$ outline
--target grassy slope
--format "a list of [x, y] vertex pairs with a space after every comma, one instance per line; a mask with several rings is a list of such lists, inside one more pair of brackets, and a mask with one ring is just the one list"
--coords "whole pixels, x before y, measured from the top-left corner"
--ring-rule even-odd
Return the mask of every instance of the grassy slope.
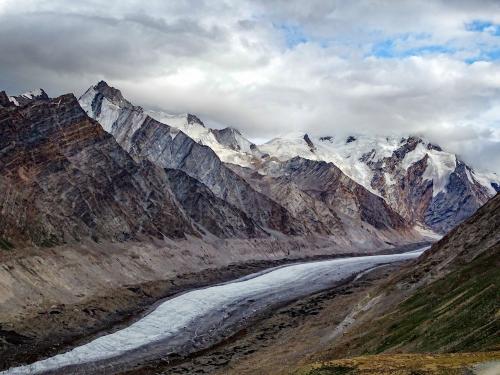
[[372, 354], [384, 352], [407, 351], [420, 353], [437, 352], [490, 351], [488, 352], [445, 354], [438, 355], [418, 354], [372, 355], [347, 359], [341, 359], [306, 366], [296, 373], [302, 375], [371, 374], [462, 374], [471, 373], [466, 370], [473, 364], [489, 360], [500, 360], [500, 327], [499, 314], [500, 292], [500, 266], [499, 245], [484, 253], [465, 267], [420, 289], [411, 297], [398, 305], [397, 309], [373, 322], [372, 327], [366, 334], [357, 339], [358, 350], [367, 354]]
[[406, 349], [417, 352], [441, 352], [470, 351], [500, 349], [500, 339], [498, 335], [500, 331], [499, 313], [500, 295], [500, 261], [499, 254], [500, 244], [462, 268], [420, 289], [411, 297], [403, 302], [393, 311], [380, 319], [371, 331], [366, 336], [368, 352], [377, 353], [389, 350]]
[[[322, 360], [298, 370], [297, 374], [320, 375], [347, 374], [464, 374], [469, 364], [495, 359], [500, 361], [500, 196], [497, 195], [475, 215], [436, 244], [409, 272], [403, 273], [387, 284], [385, 290], [387, 297], [381, 303], [386, 305], [378, 315], [368, 314], [355, 331], [346, 333], [341, 343], [334, 343], [331, 349], [319, 356]], [[347, 355], [373, 355], [346, 359], [335, 359]], [[393, 373], [381, 371], [395, 365]], [[406, 286], [412, 290], [409, 294], [401, 292]], [[429, 362], [436, 362], [434, 368], [426, 368]], [[429, 352], [454, 354], [428, 355]], [[411, 354], [390, 354], [386, 353], [415, 353]], [[463, 353], [473, 351], [477, 353]]]

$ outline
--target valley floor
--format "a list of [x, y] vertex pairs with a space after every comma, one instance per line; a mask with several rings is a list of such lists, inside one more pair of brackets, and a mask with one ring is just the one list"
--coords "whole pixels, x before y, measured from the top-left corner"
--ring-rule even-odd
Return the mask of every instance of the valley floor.
[[361, 374], [398, 374], [403, 375], [446, 374], [489, 375], [498, 374], [500, 363], [500, 352], [457, 353], [453, 354], [398, 354], [355, 357], [347, 359], [329, 360], [322, 354], [330, 348], [333, 341], [339, 338], [351, 322], [353, 310], [362, 309], [371, 290], [400, 268], [400, 265], [386, 265], [369, 272], [348, 283], [297, 301], [270, 313], [249, 329], [244, 330], [231, 339], [213, 348], [187, 358], [181, 358], [175, 363], [154, 363], [140, 369], [124, 373], [125, 375], [173, 374], [256, 375], [314, 375]]
[[266, 375], [273, 374], [292, 374], [303, 365], [304, 358], [308, 358], [318, 352], [327, 349], [339, 324], [344, 320], [354, 306], [364, 299], [371, 288], [401, 267], [395, 264], [380, 267], [363, 275], [355, 280], [331, 289], [297, 301], [268, 314], [251, 328], [242, 331], [231, 339], [209, 350], [186, 359], [179, 359], [178, 363], [155, 363], [141, 369], [125, 373], [129, 375], [166, 374]]
[[[324, 247], [306, 248], [301, 244], [277, 243], [272, 247], [266, 246], [265, 252], [254, 244], [232, 248], [231, 258], [222, 257], [220, 248], [208, 247], [202, 242], [204, 249], [187, 251], [173, 246], [169, 248], [147, 249], [140, 247], [107, 247], [105, 252], [100, 248], [89, 248], [79, 251], [72, 249], [57, 252], [49, 249], [39, 250], [35, 253], [9, 258], [5, 253], [0, 275], [0, 299], [0, 369], [5, 369], [17, 364], [33, 362], [44, 357], [50, 356], [126, 326], [141, 317], [156, 301], [182, 291], [231, 279], [266, 268], [303, 259], [323, 259], [334, 256], [335, 251]], [[398, 252], [423, 245], [416, 244], [397, 249], [388, 250], [388, 252]], [[205, 255], [195, 257], [195, 253]]]

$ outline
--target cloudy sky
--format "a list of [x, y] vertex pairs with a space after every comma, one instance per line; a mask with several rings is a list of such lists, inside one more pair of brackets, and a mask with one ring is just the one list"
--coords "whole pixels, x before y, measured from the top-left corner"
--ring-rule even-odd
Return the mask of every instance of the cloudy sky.
[[351, 133], [387, 134], [420, 134], [450, 149], [475, 166], [486, 167], [500, 172], [500, 1], [452, 1], [361, 0], [357, 1], [271, 1], [146, 1], [0, 0], [0, 88], [16, 94], [37, 87], [44, 87], [51, 97], [70, 91], [78, 95], [101, 79], [118, 88], [133, 102], [148, 108], [161, 108], [173, 113], [192, 112], [213, 126], [232, 125], [253, 139], [264, 140], [292, 131], [303, 131], [318, 135], [343, 135]]

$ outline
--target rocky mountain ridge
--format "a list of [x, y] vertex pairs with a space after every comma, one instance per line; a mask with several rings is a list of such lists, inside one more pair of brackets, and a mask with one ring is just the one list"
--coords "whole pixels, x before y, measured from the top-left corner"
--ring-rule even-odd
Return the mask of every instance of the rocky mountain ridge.
[[[145, 111], [148, 115], [181, 131], [199, 144], [210, 147], [223, 162], [253, 169], [261, 174], [266, 174], [270, 169], [270, 165], [287, 161], [297, 156], [310, 160], [333, 162], [342, 172], [374, 194], [384, 198], [391, 208], [401, 215], [410, 223], [419, 227], [428, 228], [439, 233], [445, 233], [471, 215], [500, 189], [500, 177], [495, 174], [475, 170], [463, 162], [454, 154], [445, 151], [440, 147], [416, 136], [402, 137], [387, 137], [349, 136], [345, 138], [330, 136], [316, 137], [300, 133], [292, 133], [285, 137], [276, 138], [262, 145], [257, 145], [249, 141], [235, 128], [213, 129], [207, 128], [199, 118], [193, 115], [171, 115], [161, 111]], [[84, 106], [89, 98], [97, 95], [85, 95], [80, 99]], [[102, 122], [111, 121], [104, 116], [100, 116]], [[99, 89], [99, 83], [95, 88]]]
[[[236, 170], [231, 169], [232, 164], [224, 164], [216, 150], [223, 149], [229, 152], [237, 153], [243, 158], [258, 159], [260, 164], [268, 157], [259, 150], [257, 146], [244, 139], [238, 131], [230, 128], [219, 130], [208, 129], [196, 116], [190, 115], [175, 116], [148, 112], [142, 108], [131, 104], [115, 89], [108, 89], [106, 83], [101, 82], [86, 91], [79, 100], [82, 107], [89, 115], [101, 123], [106, 130], [113, 134], [122, 147], [136, 160], [148, 160], [155, 164], [164, 168], [180, 169], [203, 184], [216, 196], [242, 211], [264, 230], [278, 231], [288, 235], [309, 235], [313, 234], [332, 235], [339, 241], [356, 241], [369, 243], [373, 238], [391, 243], [391, 235], [401, 238], [407, 235], [412, 238], [420, 237], [401, 218], [395, 221], [389, 220], [387, 225], [381, 227], [373, 226], [366, 214], [356, 215], [361, 206], [354, 204], [351, 209], [357, 218], [354, 222], [348, 214], [336, 219], [330, 209], [314, 210], [309, 209], [308, 214], [304, 215], [298, 210], [294, 210], [287, 200], [288, 195], [268, 194], [255, 186]], [[385, 204], [373, 208], [374, 217], [400, 217], [393, 210]], [[356, 185], [360, 197], [365, 196], [378, 202], [378, 198], [361, 186]], [[309, 205], [324, 204], [310, 194], [303, 192], [308, 195]], [[338, 199], [336, 203], [340, 206], [347, 202]], [[329, 218], [322, 218], [323, 213]], [[350, 177], [344, 176], [346, 182]]]
[[440, 147], [415, 136], [405, 138], [387, 137], [350, 136], [346, 138], [336, 138], [332, 136], [314, 137], [307, 135], [296, 134], [283, 138], [275, 138], [259, 148], [283, 162], [295, 156], [300, 156], [308, 159], [332, 162], [353, 179], [374, 193], [383, 197], [392, 208], [410, 222], [424, 226], [440, 233], [445, 233], [468, 217], [496, 193], [500, 179], [496, 174], [476, 171], [462, 161], [454, 154], [443, 151]]
[[[147, 115], [142, 108], [123, 101], [121, 94], [113, 95], [115, 91], [102, 88], [105, 83], [99, 83], [84, 94], [80, 99], [81, 106], [89, 115], [101, 123], [105, 129], [110, 132], [130, 155], [137, 160], [148, 160], [162, 168], [181, 169], [197, 180], [206, 185], [216, 196], [243, 211], [259, 225], [288, 234], [304, 234], [304, 229], [300, 222], [294, 218], [280, 205], [254, 190], [239, 176], [233, 172], [222, 163], [212, 149], [196, 142], [180, 130], [167, 124], [162, 123]], [[189, 123], [200, 125], [197, 120]]]
[[[495, 174], [475, 170], [459, 159], [455, 154], [444, 151], [441, 147], [416, 136], [402, 137], [377, 136], [371, 137], [362, 135], [343, 137], [327, 136], [317, 137], [306, 134], [296, 133], [274, 139], [264, 144], [257, 145], [249, 141], [235, 128], [213, 129], [207, 128], [199, 118], [191, 114], [173, 115], [160, 111], [146, 111], [139, 107], [134, 107], [134, 111], [125, 116], [130, 125], [111, 131], [127, 149], [127, 141], [121, 141], [123, 130], [133, 134], [147, 115], [180, 131], [199, 144], [210, 147], [222, 162], [252, 169], [261, 174], [267, 174], [271, 165], [287, 161], [297, 156], [305, 159], [332, 163], [353, 180], [374, 194], [384, 198], [389, 206], [412, 224], [441, 233], [445, 233], [471, 215], [500, 189], [500, 177]], [[107, 84], [99, 83], [87, 91], [80, 99], [82, 106], [88, 109], [100, 102], [104, 92], [111, 104], [101, 113], [97, 106], [94, 115], [106, 128], [123, 122], [123, 118], [117, 118], [115, 107], [132, 108], [118, 90], [106, 88]]]
[[85, 114], [74, 95], [68, 94], [53, 99], [35, 98], [21, 106], [0, 107], [0, 189], [2, 196], [0, 203], [0, 238], [6, 247], [29, 245], [49, 246], [80, 241], [88, 237], [95, 241], [135, 239], [143, 236], [180, 238], [196, 232], [187, 216], [183, 213], [168, 186], [168, 178], [163, 170], [146, 161], [137, 164], [100, 125]]

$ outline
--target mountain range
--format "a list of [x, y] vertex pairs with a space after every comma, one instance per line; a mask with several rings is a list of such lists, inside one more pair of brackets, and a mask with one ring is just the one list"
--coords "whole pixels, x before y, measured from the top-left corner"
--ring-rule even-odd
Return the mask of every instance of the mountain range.
[[[1, 368], [23, 360], [28, 356], [39, 357], [57, 352], [57, 348], [140, 312], [141, 307], [183, 290], [232, 278], [286, 261], [349, 254], [369, 254], [410, 249], [446, 236], [412, 268], [404, 270], [387, 288], [401, 288], [410, 292], [397, 295], [402, 298], [416, 292], [439, 294], [440, 284], [435, 282], [474, 260], [472, 271], [459, 277], [479, 282], [473, 273], [484, 268], [490, 277], [498, 249], [497, 212], [500, 178], [494, 173], [474, 169], [457, 156], [418, 136], [372, 136], [355, 134], [345, 137], [330, 135], [289, 134], [258, 145], [250, 141], [236, 128], [211, 129], [195, 114], [174, 115], [156, 110], [147, 110], [128, 101], [119, 90], [102, 81], [90, 87], [79, 99], [72, 93], [52, 98], [42, 89], [14, 96], [0, 91], [0, 292], [0, 338]], [[388, 328], [389, 320], [370, 336], [359, 353], [379, 351], [370, 342], [372, 337], [387, 336], [387, 349], [401, 344]], [[403, 321], [410, 315], [401, 299], [383, 304], [400, 310]], [[453, 298], [464, 291], [455, 289], [442, 298]], [[370, 332], [368, 314], [362, 331]], [[493, 255], [482, 251], [494, 245]], [[456, 341], [457, 349], [470, 345]], [[483, 321], [492, 320], [489, 311]]]
[[[249, 207], [242, 202], [240, 196], [233, 196], [235, 190], [250, 187], [283, 206], [296, 218], [303, 222], [308, 229], [291, 225], [288, 233], [302, 233], [307, 230], [317, 233], [335, 234], [334, 228], [342, 227], [338, 220], [355, 220], [353, 213], [357, 213], [360, 222], [369, 223], [377, 228], [392, 229], [407, 226], [427, 229], [443, 234], [468, 217], [500, 189], [499, 178], [496, 174], [477, 171], [467, 165], [454, 154], [444, 151], [438, 146], [415, 136], [400, 137], [388, 136], [350, 136], [343, 138], [328, 135], [317, 137], [296, 133], [271, 140], [263, 145], [252, 144], [235, 128], [209, 129], [195, 114], [173, 115], [159, 111], [147, 111], [128, 102], [117, 89], [111, 88], [103, 81], [85, 91], [79, 102], [89, 116], [97, 120], [136, 159], [147, 159], [160, 166], [181, 169], [206, 185], [218, 196], [245, 211], [261, 225], [269, 224], [249, 212]], [[358, 191], [352, 204], [357, 207], [347, 211], [345, 203], [340, 207], [339, 203], [348, 197], [329, 197], [330, 203], [325, 202], [324, 197], [333, 191], [341, 194], [336, 184], [341, 184], [348, 192]], [[378, 203], [373, 213], [383, 220], [401, 215], [402, 220], [388, 220], [383, 224], [370, 222], [370, 216], [363, 207], [361, 196]], [[311, 181], [298, 183], [292, 168], [301, 168], [300, 164], [314, 169], [317, 176], [309, 175]], [[197, 159], [212, 165], [188, 165], [193, 153]], [[321, 180], [331, 177], [334, 170], [342, 177], [334, 182]], [[185, 150], [173, 145], [183, 144], [186, 149], [190, 147], [193, 140], [196, 144], [192, 150]], [[222, 186], [230, 179], [236, 179], [235, 186]], [[286, 231], [285, 227], [278, 228], [274, 223], [270, 228]], [[226, 170], [231, 169], [237, 176]]]
[[474, 170], [455, 155], [418, 137], [325, 136], [317, 137], [306, 134], [293, 134], [258, 145], [250, 142], [235, 128], [209, 129], [195, 114], [173, 115], [159, 111], [149, 111], [128, 101], [119, 90], [102, 81], [87, 90], [78, 100], [72, 93], [51, 99], [42, 89], [16, 96], [0, 93], [0, 188], [6, 193], [1, 205], [0, 235], [5, 246], [14, 247], [29, 245], [48, 246], [80, 241], [84, 238], [120, 241], [150, 237], [163, 238], [182, 238], [188, 235], [227, 238], [259, 238], [287, 236], [329, 237], [334, 243], [364, 248], [377, 244], [389, 245], [432, 238], [446, 232], [467, 218], [499, 190], [500, 181], [497, 175]]

